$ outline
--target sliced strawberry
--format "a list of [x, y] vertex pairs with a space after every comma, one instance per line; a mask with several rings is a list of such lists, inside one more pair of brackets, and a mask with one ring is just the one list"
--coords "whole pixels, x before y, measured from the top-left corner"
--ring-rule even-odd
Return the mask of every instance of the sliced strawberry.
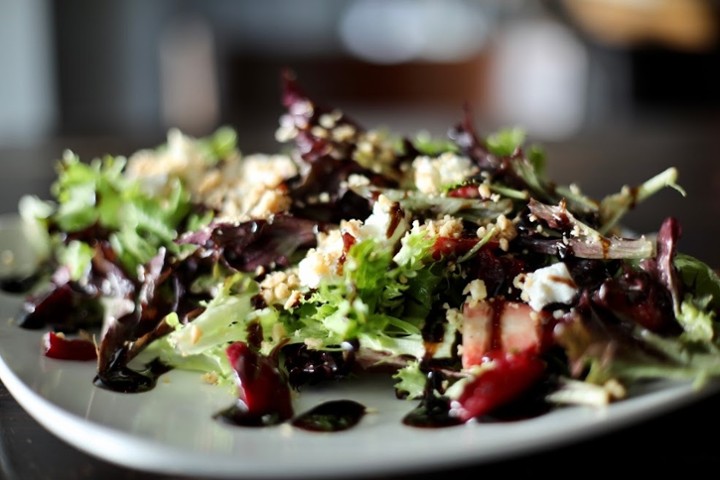
[[89, 361], [97, 359], [97, 353], [95, 344], [90, 340], [78, 338], [76, 339], [70, 339], [61, 334], [50, 331], [43, 336], [43, 351], [45, 356], [58, 359], [67, 360]]
[[539, 357], [534, 349], [513, 353], [505, 353], [497, 350], [486, 354], [485, 361], [488, 368], [480, 373], [478, 377], [466, 386], [457, 401], [457, 405], [453, 407], [460, 421], [467, 421], [471, 419], [488, 413], [495, 408], [515, 399], [541, 379], [545, 370], [545, 362]]
[[494, 310], [491, 303], [482, 301], [472, 306], [467, 302], [463, 307], [462, 350], [462, 364], [465, 369], [473, 365], [479, 365], [483, 360], [486, 353], [491, 350]]
[[462, 364], [465, 369], [483, 362], [488, 352], [499, 351], [509, 353], [530, 350], [539, 351], [542, 343], [542, 329], [541, 316], [526, 304], [518, 302], [510, 302], [500, 299], [494, 299], [487, 301], [480, 301], [474, 304], [466, 303], [463, 308], [463, 335]]

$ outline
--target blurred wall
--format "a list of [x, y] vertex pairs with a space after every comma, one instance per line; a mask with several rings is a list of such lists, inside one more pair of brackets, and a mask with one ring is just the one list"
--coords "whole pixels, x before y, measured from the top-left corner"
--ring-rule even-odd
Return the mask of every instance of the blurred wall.
[[720, 213], [720, 141], [720, 68], [717, 28], [720, 3], [708, 0], [256, 0], [0, 0], [0, 162], [5, 185], [0, 191], [0, 210], [15, 212], [18, 198], [27, 192], [46, 193], [55, 173], [49, 165], [67, 147], [87, 158], [107, 153], [124, 154], [162, 142], [169, 126], [200, 136], [225, 123], [236, 127], [243, 151], [277, 151], [274, 133], [281, 110], [279, 77], [282, 67], [294, 68], [302, 85], [319, 102], [340, 108], [368, 127], [388, 127], [395, 132], [413, 134], [422, 129], [441, 136], [462, 117], [464, 103], [471, 104], [481, 134], [506, 125], [525, 127], [531, 140], [541, 142], [548, 153], [548, 174], [559, 183], [576, 182], [594, 197], [619, 189], [623, 183], [637, 184], [663, 168], [677, 166], [689, 199], [679, 202], [676, 191], [665, 192], [627, 218], [637, 232], [653, 231], [667, 214], [683, 217], [685, 247], [720, 264], [720, 255], [708, 239], [720, 236], [720, 223], [706, 220]]
[[280, 112], [279, 73], [284, 66], [296, 69], [301, 81], [317, 99], [357, 112], [362, 123], [393, 123], [393, 128], [442, 130], [459, 118], [464, 103], [471, 103], [480, 124], [490, 129], [506, 125], [520, 125], [540, 141], [560, 141], [594, 128], [716, 111], [718, 103], [717, 6], [703, 0], [655, 0], [651, 2], [618, 2], [614, 0], [443, 0], [303, 0], [215, 0], [95, 1], [71, 0], [0, 0], [0, 96], [0, 143], [10, 138], [37, 138], [50, 133], [63, 136], [161, 137], [167, 128], [177, 126], [191, 134], [204, 135], [224, 122], [234, 125], [252, 148], [264, 148]]
[[42, 0], [23, 1], [19, 0], [0, 0], [0, 144], [25, 144], [34, 142], [46, 136], [55, 126], [56, 104], [54, 74], [55, 63], [51, 37], [53, 18], [49, 2]]

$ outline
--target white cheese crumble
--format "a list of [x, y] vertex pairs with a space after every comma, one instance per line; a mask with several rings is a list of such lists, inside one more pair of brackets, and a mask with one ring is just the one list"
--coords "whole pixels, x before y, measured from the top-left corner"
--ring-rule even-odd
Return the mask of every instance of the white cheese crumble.
[[362, 166], [378, 173], [385, 171], [387, 167], [391, 167], [396, 161], [395, 147], [393, 141], [383, 132], [375, 130], [371, 130], [366, 132], [361, 132], [357, 140], [357, 147], [352, 155], [353, 160]]
[[[364, 221], [354, 219], [341, 221], [340, 228], [317, 233], [317, 247], [309, 249], [305, 256], [298, 264], [298, 277], [302, 286], [310, 288], [317, 288], [324, 279], [330, 279], [338, 277], [341, 268], [340, 261], [345, 249], [343, 233], [351, 234], [357, 242], [370, 239], [382, 245], [392, 246], [399, 241], [409, 228], [409, 224], [406, 213], [398, 209], [399, 205], [381, 194], [373, 206], [373, 213]], [[388, 229], [397, 222], [389, 238], [387, 235]], [[400, 215], [400, 219], [396, 222], [395, 215]]]
[[285, 180], [297, 174], [297, 166], [289, 156], [280, 154], [275, 155], [255, 154], [243, 157], [237, 151], [218, 165], [212, 165], [196, 140], [183, 134], [178, 129], [172, 129], [168, 132], [166, 149], [142, 150], [132, 155], [128, 160], [127, 173], [128, 178], [139, 180], [145, 189], [154, 194], [163, 194], [173, 178], [178, 178], [189, 191], [193, 199], [217, 210], [217, 219], [224, 221], [246, 221], [252, 219], [264, 219], [276, 213], [287, 211], [291, 202], [287, 190], [280, 186]]
[[477, 169], [468, 158], [457, 155], [451, 152], [445, 152], [435, 158], [425, 156], [419, 156], [413, 161], [412, 166], [414, 173], [414, 180], [416, 188], [420, 191], [427, 194], [440, 194], [445, 188], [459, 184], [477, 172]]
[[526, 274], [522, 280], [522, 285], [521, 298], [528, 303], [534, 311], [540, 311], [547, 305], [553, 303], [569, 304], [578, 293], [578, 289], [567, 268], [565, 263], [560, 262]]
[[210, 171], [205, 177], [205, 181], [193, 193], [195, 198], [219, 211], [218, 219], [229, 221], [242, 221], [259, 218], [267, 218], [273, 214], [287, 210], [291, 202], [286, 190], [279, 187], [284, 181], [297, 173], [297, 166], [287, 155], [274, 155], [254, 154], [235, 161], [228, 161], [220, 170]]
[[168, 130], [166, 148], [160, 149], [145, 149], [137, 151], [128, 160], [126, 171], [127, 178], [138, 179], [146, 190], [155, 194], [165, 192], [170, 179], [178, 178], [193, 191], [202, 180], [208, 163], [203, 151], [199, 147], [194, 139], [185, 135], [179, 129], [172, 129]]
[[[409, 228], [408, 215], [400, 209], [399, 205], [381, 194], [374, 204], [372, 213], [363, 223], [359, 230], [359, 237], [356, 237], [358, 241], [372, 238], [382, 244], [389, 245], [394, 245], [405, 233]], [[396, 223], [394, 230], [388, 232], [389, 228]], [[396, 222], [395, 216], [400, 215], [400, 219]]]
[[317, 239], [317, 246], [308, 250], [305, 257], [298, 263], [298, 277], [301, 285], [310, 288], [317, 288], [323, 279], [335, 277], [338, 275], [338, 267], [339, 261], [344, 251], [344, 244], [341, 232], [338, 228], [327, 232], [320, 232], [316, 235]]

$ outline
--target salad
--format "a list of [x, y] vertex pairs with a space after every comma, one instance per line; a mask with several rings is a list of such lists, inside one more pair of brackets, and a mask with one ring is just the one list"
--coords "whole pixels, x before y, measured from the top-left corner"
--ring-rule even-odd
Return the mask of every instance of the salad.
[[[666, 187], [684, 195], [674, 167], [598, 200], [585, 195], [577, 185], [557, 185], [544, 175], [545, 154], [516, 128], [483, 135], [475, 130], [469, 108], [445, 138], [399, 136], [384, 130], [367, 129], [337, 109], [326, 108], [307, 96], [289, 71], [282, 76], [282, 100], [286, 109], [277, 131], [278, 152], [245, 154], [238, 147], [234, 130], [225, 126], [206, 138], [193, 138], [171, 129], [164, 145], [127, 156], [108, 156], [85, 162], [68, 150], [58, 163], [51, 201], [27, 195], [18, 206], [42, 261], [17, 320], [20, 327], [44, 330], [43, 354], [58, 359], [96, 361], [96, 386], [134, 394], [152, 389], [158, 377], [172, 368], [197, 372], [203, 380], [237, 392], [237, 403], [217, 416], [241, 425], [272, 425], [297, 419], [293, 400], [311, 385], [348, 381], [359, 375], [391, 375], [398, 401], [412, 401], [405, 424], [426, 427], [449, 426], [507, 415], [526, 415], [574, 404], [600, 406], [625, 399], [637, 384], [662, 379], [692, 381], [699, 387], [720, 373], [717, 311], [720, 307], [720, 279], [710, 266], [677, 250], [682, 228], [675, 218], [666, 218], [655, 233], [635, 236], [622, 227], [623, 215]], [[365, 410], [350, 399], [326, 407], [317, 415], [342, 415], [346, 419], [327, 429], [349, 428]]]

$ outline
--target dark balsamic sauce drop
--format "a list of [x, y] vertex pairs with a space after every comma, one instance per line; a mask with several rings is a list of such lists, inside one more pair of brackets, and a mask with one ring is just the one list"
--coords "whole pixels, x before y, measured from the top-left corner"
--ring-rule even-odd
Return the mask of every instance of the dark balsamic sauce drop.
[[305, 430], [321, 432], [333, 432], [346, 430], [351, 428], [358, 424], [366, 412], [366, 407], [358, 402], [350, 400], [336, 400], [323, 403], [298, 416], [291, 421], [292, 426]]
[[557, 388], [557, 382], [552, 378], [540, 383], [518, 398], [506, 404], [499, 406], [486, 414], [475, 418], [478, 423], [507, 423], [530, 419], [549, 413], [553, 409], [553, 405], [545, 399], [546, 395], [555, 388]]
[[26, 293], [32, 289], [38, 282], [41, 277], [41, 275], [35, 273], [30, 275], [20, 276], [12, 276], [0, 278], [0, 291], [12, 294], [21, 294]]
[[404, 425], [421, 428], [444, 428], [459, 425], [463, 423], [459, 418], [450, 415], [450, 406], [449, 401], [445, 398], [432, 395], [428, 397], [423, 398], [419, 405], [405, 416], [402, 421]]
[[140, 393], [150, 391], [156, 386], [158, 378], [163, 374], [173, 369], [156, 359], [146, 365], [144, 370], [138, 371], [125, 367], [113, 369], [104, 376], [97, 375], [93, 382], [95, 386], [109, 390], [124, 393]]
[[444, 428], [459, 425], [463, 422], [457, 417], [450, 415], [450, 402], [448, 398], [442, 395], [442, 383], [444, 376], [439, 372], [431, 370], [428, 374], [422, 399], [417, 407], [411, 411], [402, 419], [402, 423], [408, 426], [422, 428]]
[[519, 403], [517, 404], [510, 404], [500, 408], [488, 414], [477, 417], [476, 421], [480, 423], [507, 423], [530, 419], [540, 416], [549, 412], [552, 408], [546, 403], [533, 403], [529, 404]]
[[[291, 426], [307, 431], [322, 432], [334, 432], [347, 430], [357, 425], [366, 413], [366, 406], [351, 400], [336, 400], [323, 403], [297, 416], [290, 421]], [[238, 401], [233, 405], [216, 413], [213, 418], [234, 426], [247, 427], [268, 427], [283, 423], [287, 420], [281, 415], [272, 413], [259, 414], [251, 413], [242, 401]]]
[[286, 420], [282, 416], [276, 413], [256, 414], [250, 412], [242, 401], [238, 400], [235, 404], [213, 415], [214, 418], [230, 425], [246, 427], [268, 427], [282, 423]]

